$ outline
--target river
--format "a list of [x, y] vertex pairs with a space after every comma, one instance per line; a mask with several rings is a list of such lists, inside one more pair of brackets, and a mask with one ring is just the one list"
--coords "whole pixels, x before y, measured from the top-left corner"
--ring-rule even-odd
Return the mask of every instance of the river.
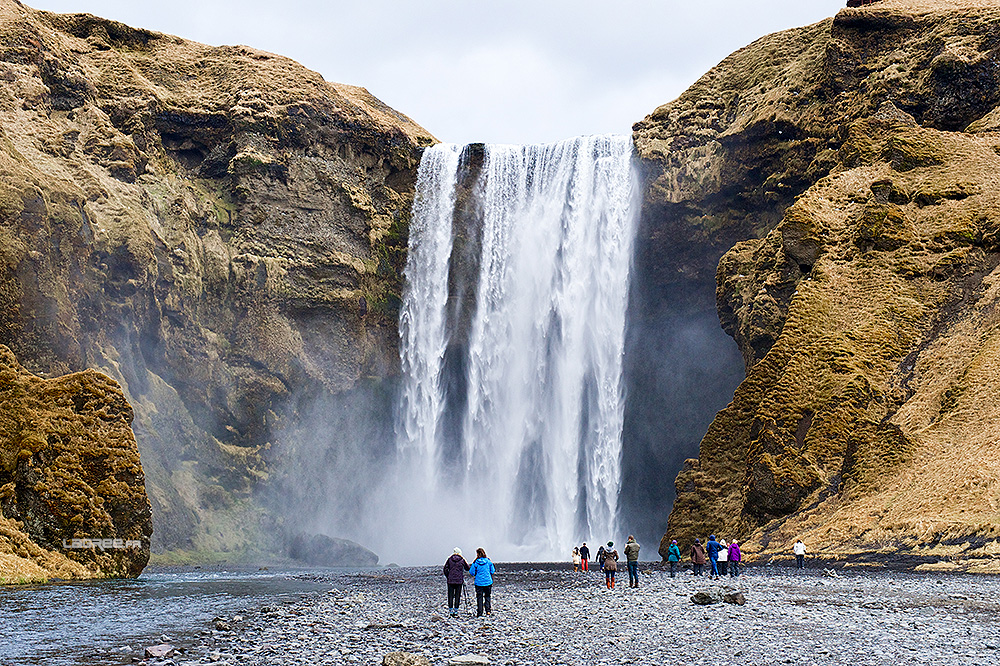
[[58, 666], [130, 663], [133, 656], [141, 656], [144, 648], [161, 642], [161, 634], [172, 640], [211, 630], [215, 617], [226, 617], [265, 605], [299, 601], [315, 592], [329, 588], [323, 578], [335, 570], [296, 570], [180, 568], [150, 567], [136, 579], [55, 583], [44, 585], [0, 587], [0, 664], [7, 666], [35, 664]]

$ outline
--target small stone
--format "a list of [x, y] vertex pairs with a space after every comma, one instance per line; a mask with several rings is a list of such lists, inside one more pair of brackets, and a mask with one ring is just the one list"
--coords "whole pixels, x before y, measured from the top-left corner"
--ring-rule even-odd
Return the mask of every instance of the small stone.
[[467, 654], [453, 657], [447, 662], [449, 666], [460, 666], [477, 665], [484, 666], [490, 664], [490, 660], [487, 656], [478, 654]]
[[219, 631], [230, 631], [231, 629], [230, 625], [226, 622], [220, 620], [215, 622], [215, 629]]
[[430, 662], [426, 657], [412, 653], [402, 652], [393, 652], [384, 656], [382, 662], [382, 666], [430, 666]]

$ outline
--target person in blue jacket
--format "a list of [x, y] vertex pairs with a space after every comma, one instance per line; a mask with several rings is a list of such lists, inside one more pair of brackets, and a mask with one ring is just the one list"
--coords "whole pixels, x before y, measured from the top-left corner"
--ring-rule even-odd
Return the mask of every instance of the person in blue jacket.
[[719, 553], [722, 548], [721, 544], [716, 540], [716, 536], [714, 534], [709, 536], [709, 538], [706, 544], [706, 550], [711, 563], [711, 577], [716, 580], [719, 579], [718, 559]]
[[676, 540], [672, 540], [668, 550], [668, 559], [670, 570], [670, 576], [671, 578], [675, 577], [676, 569], [681, 557], [680, 551]]
[[485, 611], [487, 616], [491, 615], [491, 593], [495, 568], [494, 563], [487, 557], [484, 548], [477, 548], [477, 558], [471, 565], [469, 572], [474, 578], [477, 602], [477, 617], [481, 617]]

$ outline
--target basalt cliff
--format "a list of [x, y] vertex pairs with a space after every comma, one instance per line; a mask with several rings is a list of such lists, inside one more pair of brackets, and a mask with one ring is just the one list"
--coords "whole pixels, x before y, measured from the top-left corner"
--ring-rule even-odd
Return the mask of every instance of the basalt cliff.
[[[674, 537], [685, 543], [711, 533], [738, 539], [757, 557], [786, 552], [797, 537], [822, 556], [858, 560], [909, 557], [936, 567], [1000, 570], [1000, 429], [1000, 373], [1000, 282], [1000, 6], [980, 1], [884, 0], [842, 10], [832, 20], [766, 37], [730, 56], [677, 100], [662, 107], [635, 126], [635, 142], [648, 176], [645, 217], [664, 246], [678, 236], [696, 239], [689, 247], [717, 252], [716, 297], [720, 321], [741, 349], [748, 374], [675, 481], [677, 497], [660, 553]], [[710, 261], [681, 262], [660, 278], [665, 282], [708, 268]]]
[[[241, 46], [207, 46], [85, 15], [58, 15], [36, 11], [13, 0], [0, 0], [0, 339], [29, 370], [47, 378], [96, 368], [116, 381], [134, 410], [134, 424], [155, 523], [154, 551], [247, 552], [277, 534], [308, 533], [315, 526], [275, 522], [283, 507], [313, 490], [295, 471], [333, 466], [369, 444], [359, 423], [381, 428], [392, 392], [387, 379], [398, 370], [397, 307], [419, 148], [434, 142], [428, 133], [360, 88], [330, 83], [288, 59]], [[338, 413], [319, 430], [311, 415]], [[365, 483], [347, 470], [342, 485]]]

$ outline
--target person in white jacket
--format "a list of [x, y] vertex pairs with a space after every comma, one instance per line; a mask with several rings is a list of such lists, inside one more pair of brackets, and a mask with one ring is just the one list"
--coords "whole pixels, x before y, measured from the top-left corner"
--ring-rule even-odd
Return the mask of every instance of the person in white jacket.
[[792, 549], [796, 559], [796, 569], [804, 569], [804, 557], [806, 549], [801, 539], [795, 542]]
[[718, 554], [718, 567], [720, 576], [724, 576], [727, 575], [728, 569], [728, 544], [725, 539], [720, 539], [720, 543], [721, 549]]

